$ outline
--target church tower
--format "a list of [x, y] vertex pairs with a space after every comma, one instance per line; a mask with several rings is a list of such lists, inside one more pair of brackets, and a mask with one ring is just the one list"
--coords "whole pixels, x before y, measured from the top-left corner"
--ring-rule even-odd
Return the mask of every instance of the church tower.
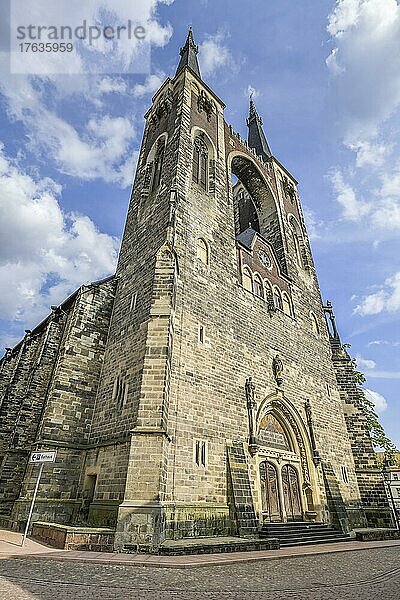
[[[67, 498], [71, 506], [83, 496], [89, 526], [116, 526], [115, 549], [157, 549], [165, 540], [199, 536], [256, 535], [260, 524], [293, 521], [328, 522], [345, 532], [356, 526], [390, 525], [390, 513], [352, 381], [351, 366], [335, 333], [329, 331], [318, 284], [295, 178], [273, 155], [254, 101], [250, 99], [247, 142], [224, 119], [224, 104], [201, 76], [193, 34], [190, 29], [175, 76], [167, 79], [153, 97], [146, 122], [115, 279], [100, 286], [112, 307], [107, 318], [100, 311], [106, 303], [98, 301], [99, 318], [94, 318], [88, 304], [82, 304], [80, 320], [63, 334], [64, 352], [76, 381], [75, 405], [85, 395], [77, 427], [71, 425], [61, 452], [70, 452], [76, 467], [52, 476], [59, 481], [58, 498]], [[62, 376], [63, 385], [52, 413], [38, 407], [37, 413], [50, 414], [46, 446], [50, 450], [69, 411], [67, 376]], [[86, 351], [79, 351], [80, 322], [92, 315]], [[84, 388], [88, 375], [80, 376], [79, 364], [88, 365], [86, 357], [96, 358], [96, 371], [91, 370], [91, 390]], [[68, 339], [74, 330], [74, 353]], [[65, 305], [59, 322], [68, 317]]]
[[[90, 438], [96, 449], [88, 453], [86, 465], [99, 467], [98, 491], [114, 489], [118, 505], [116, 547], [122, 549], [130, 544], [157, 546], [165, 539], [200, 535], [255, 534], [260, 518], [267, 521], [306, 520], [329, 520], [344, 528], [365, 523], [352, 453], [332, 359], [332, 354], [319, 289], [294, 177], [273, 157], [254, 103], [250, 100], [247, 143], [224, 120], [224, 104], [201, 78], [193, 35], [190, 29], [174, 79], [167, 79], [153, 98], [148, 114], [117, 270], [118, 284]], [[107, 508], [101, 496], [93, 504], [93, 515]]]

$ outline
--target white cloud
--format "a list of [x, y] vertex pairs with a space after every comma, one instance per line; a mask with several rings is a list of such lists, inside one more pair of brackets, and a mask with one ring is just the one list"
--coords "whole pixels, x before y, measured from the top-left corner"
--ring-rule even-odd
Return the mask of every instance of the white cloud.
[[326, 240], [326, 226], [325, 222], [317, 218], [316, 214], [308, 207], [304, 205], [303, 211], [304, 217], [309, 238], [312, 240], [321, 239], [323, 236]]
[[164, 73], [159, 73], [157, 74], [152, 74], [147, 77], [143, 84], [138, 84], [134, 85], [133, 90], [133, 95], [136, 97], [142, 97], [148, 94], [151, 94], [158, 90], [166, 77]]
[[8, 113], [11, 119], [21, 121], [26, 128], [30, 149], [37, 154], [52, 158], [60, 171], [68, 175], [86, 180], [100, 179], [126, 187], [130, 185], [133, 173], [127, 178], [125, 164], [132, 161], [134, 130], [129, 118], [104, 116], [90, 119], [80, 134], [73, 126], [45, 106], [46, 86], [23, 76], [5, 76], [0, 82], [0, 88], [8, 103]]
[[347, 143], [352, 144], [360, 140], [366, 141], [375, 136], [381, 123], [390, 117], [400, 106], [400, 6], [396, 0], [338, 0], [329, 18], [327, 28], [336, 46], [326, 62], [333, 76], [332, 95], [340, 111]]
[[366, 202], [364, 200], [358, 199], [354, 190], [350, 185], [345, 182], [342, 172], [338, 169], [335, 169], [330, 175], [330, 179], [333, 185], [334, 190], [337, 196], [337, 200], [343, 209], [343, 217], [348, 220], [353, 221], [359, 221], [369, 213], [371, 209], [370, 205]]
[[204, 41], [199, 45], [200, 65], [201, 72], [204, 77], [210, 76], [223, 67], [234, 68], [234, 63], [231, 54], [228, 48], [224, 43], [226, 36], [222, 31], [218, 31], [215, 35], [207, 35]]
[[365, 396], [374, 404], [376, 412], [379, 414], [384, 412], [387, 408], [387, 402], [384, 396], [379, 393], [369, 389], [364, 389]]
[[361, 302], [361, 303], [356, 306], [353, 312], [362, 316], [382, 313], [383, 312], [396, 312], [400, 310], [400, 270], [392, 276], [386, 279], [382, 288], [376, 292], [365, 296]]
[[2, 146], [0, 152], [0, 236], [2, 243], [0, 254], [0, 318], [20, 321], [30, 326], [47, 314], [49, 305], [58, 303], [84, 282], [95, 280], [113, 272], [116, 260], [117, 240], [98, 231], [92, 221], [85, 215], [62, 213], [58, 200], [61, 190], [60, 186], [51, 179], [34, 177], [23, 171], [15, 161], [6, 156]]
[[367, 343], [368, 347], [374, 346], [375, 345], [379, 346], [380, 345], [390, 345], [390, 342], [386, 340], [373, 340]]
[[374, 360], [364, 358], [359, 355], [356, 356], [356, 361], [358, 368], [363, 369], [373, 369], [377, 366]]
[[97, 85], [97, 89], [99, 93], [104, 94], [112, 93], [125, 94], [127, 91], [127, 85], [125, 81], [120, 77], [116, 77], [112, 78], [112, 77], [107, 76], [102, 78], [101, 78]]
[[376, 143], [375, 144], [368, 141], [364, 141], [360, 140], [360, 141], [348, 144], [348, 147], [356, 153], [356, 167], [360, 168], [366, 166], [379, 167], [383, 165], [392, 148], [392, 145], [388, 145]]
[[[28, 68], [24, 73], [83, 73], [96, 73], [147, 72], [149, 54], [151, 45], [164, 46], [169, 40], [172, 34], [172, 27], [168, 24], [162, 25], [158, 19], [158, 8], [160, 4], [172, 4], [173, 0], [142, 0], [132, 3], [125, 0], [85, 0], [85, 2], [74, 2], [71, 11], [71, 3], [66, 0], [55, 2], [51, 0], [39, 0], [35, 2], [35, 11], [27, 11], [25, 0], [14, 0], [11, 15], [14, 25], [27, 26], [31, 23], [68, 25], [73, 29], [87, 22], [87, 32], [92, 25], [100, 27], [111, 26], [116, 27], [121, 26], [125, 27], [118, 40], [107, 40], [102, 36], [95, 40], [74, 40], [74, 51], [69, 53], [67, 62], [61, 53], [49, 53], [44, 59], [33, 53], [22, 54], [18, 52], [13, 52], [13, 60], [18, 64]], [[144, 41], [139, 41], [135, 35], [128, 35], [127, 25], [129, 20], [142, 26], [145, 31]]]

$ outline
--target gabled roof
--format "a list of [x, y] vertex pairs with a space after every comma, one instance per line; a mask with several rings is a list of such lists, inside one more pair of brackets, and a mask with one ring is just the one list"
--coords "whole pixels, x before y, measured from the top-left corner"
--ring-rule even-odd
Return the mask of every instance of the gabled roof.
[[245, 230], [238, 235], [236, 236], [236, 240], [246, 247], [250, 250], [252, 249], [252, 244], [257, 234], [257, 230], [256, 232], [251, 226]]

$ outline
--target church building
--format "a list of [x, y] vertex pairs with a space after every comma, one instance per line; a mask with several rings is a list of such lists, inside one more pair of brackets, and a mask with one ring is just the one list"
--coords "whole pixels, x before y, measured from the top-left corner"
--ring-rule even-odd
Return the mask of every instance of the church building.
[[243, 140], [224, 119], [224, 103], [202, 79], [193, 35], [190, 29], [175, 75], [162, 84], [145, 116], [145, 127], [116, 274], [78, 289], [7, 352], [0, 363], [0, 524], [21, 530], [25, 525], [38, 471], [28, 460], [34, 450], [57, 451], [56, 463], [45, 465], [32, 520], [115, 530], [114, 549], [123, 551], [133, 547], [155, 551], [168, 540], [220, 536], [255, 537], [270, 526], [291, 523], [325, 524], [344, 534], [358, 527], [390, 527], [391, 514], [355, 382], [352, 362], [340, 340], [331, 303], [322, 301], [295, 179], [273, 154], [263, 129], [263, 123], [252, 98], [247, 122], [249, 139]]

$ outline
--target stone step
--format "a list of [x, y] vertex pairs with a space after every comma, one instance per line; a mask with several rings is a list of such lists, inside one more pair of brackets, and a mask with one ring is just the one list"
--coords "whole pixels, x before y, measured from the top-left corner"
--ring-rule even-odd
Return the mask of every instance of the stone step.
[[313, 523], [305, 522], [288, 522], [286, 523], [264, 523], [260, 529], [259, 533], [260, 539], [269, 538], [277, 538], [281, 546], [298, 546], [316, 544], [330, 543], [347, 541], [351, 539], [349, 535], [343, 534], [340, 530], [334, 529], [331, 525], [320, 522]]
[[260, 538], [267, 538], [276, 537], [281, 540], [296, 538], [311, 539], [317, 537], [323, 537], [330, 538], [334, 537], [343, 536], [341, 532], [334, 530], [329, 531], [316, 531], [304, 533], [300, 532], [295, 533], [291, 532], [280, 533], [279, 536], [273, 533], [269, 532], [260, 532]]
[[300, 546], [316, 544], [335, 543], [343, 542], [347, 542], [351, 540], [351, 536], [344, 534], [346, 535], [339, 535], [335, 537], [327, 538], [324, 536], [312, 538], [293, 538], [285, 540], [281, 539], [279, 540], [280, 544], [280, 547], [295, 546]]

